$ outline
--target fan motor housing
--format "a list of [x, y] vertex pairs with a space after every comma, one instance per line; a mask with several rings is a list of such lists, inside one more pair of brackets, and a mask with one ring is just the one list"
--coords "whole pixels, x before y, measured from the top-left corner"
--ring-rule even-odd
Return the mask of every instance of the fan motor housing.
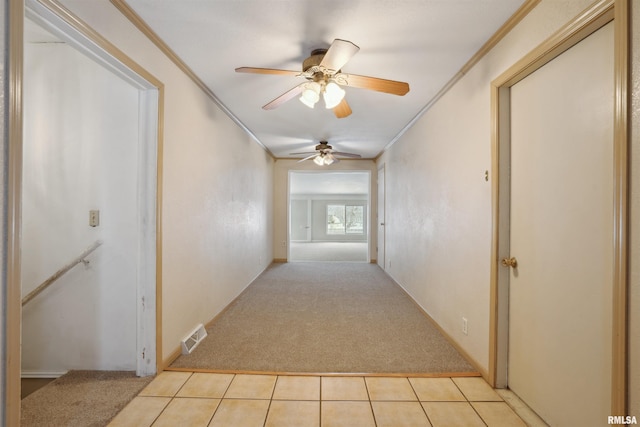
[[303, 72], [307, 71], [310, 68], [319, 65], [324, 57], [328, 49], [314, 49], [309, 57], [304, 60], [302, 68]]

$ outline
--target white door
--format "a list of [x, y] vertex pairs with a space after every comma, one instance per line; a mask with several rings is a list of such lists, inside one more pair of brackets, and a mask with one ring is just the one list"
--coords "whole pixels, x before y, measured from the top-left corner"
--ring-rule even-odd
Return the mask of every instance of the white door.
[[290, 206], [290, 240], [292, 241], [307, 242], [311, 240], [311, 223], [310, 212], [311, 200], [298, 200], [292, 199]]
[[613, 24], [608, 24], [511, 88], [511, 256], [517, 259], [517, 268], [511, 268], [509, 306], [508, 386], [551, 426], [602, 426], [611, 410], [611, 375], [613, 244]]
[[385, 269], [385, 170], [384, 165], [378, 170], [377, 179], [377, 256], [377, 264], [383, 269]]

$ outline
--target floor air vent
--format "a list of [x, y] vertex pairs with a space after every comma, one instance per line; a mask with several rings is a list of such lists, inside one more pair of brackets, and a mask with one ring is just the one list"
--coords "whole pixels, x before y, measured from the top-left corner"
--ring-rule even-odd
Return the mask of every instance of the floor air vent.
[[181, 341], [182, 351], [182, 355], [190, 354], [207, 335], [206, 330], [202, 324], [200, 324], [188, 335]]

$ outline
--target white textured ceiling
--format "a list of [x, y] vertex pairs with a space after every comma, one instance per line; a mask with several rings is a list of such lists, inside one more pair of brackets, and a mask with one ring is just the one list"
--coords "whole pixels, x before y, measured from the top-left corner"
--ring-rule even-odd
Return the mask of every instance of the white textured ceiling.
[[[276, 157], [295, 157], [288, 153], [312, 150], [319, 140], [328, 140], [335, 150], [360, 154], [364, 158], [373, 158], [394, 140], [461, 68], [522, 4], [523, 0], [199, 0], [126, 0], [128, 4], [210, 89], [224, 106]], [[243, 66], [300, 70], [302, 61], [316, 48], [327, 48], [336, 37], [359, 45], [360, 51], [342, 68], [343, 72], [408, 82], [411, 90], [404, 97], [355, 88], [346, 88], [346, 98], [354, 113], [340, 120], [320, 102], [311, 110], [294, 98], [275, 110], [263, 111], [262, 106], [303, 81], [302, 77], [235, 73], [235, 68]]]

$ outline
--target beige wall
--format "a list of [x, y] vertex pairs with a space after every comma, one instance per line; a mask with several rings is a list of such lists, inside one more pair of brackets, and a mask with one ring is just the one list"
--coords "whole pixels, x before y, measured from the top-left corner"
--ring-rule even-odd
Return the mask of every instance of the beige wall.
[[118, 11], [108, 0], [86, 1], [69, 0], [62, 3], [165, 85], [164, 144], [162, 224], [163, 254], [162, 262], [163, 310], [162, 323], [163, 355], [165, 359], [180, 347], [180, 340], [198, 324], [208, 322], [238, 295], [272, 260], [272, 239], [273, 159], [238, 126], [180, 70]]
[[631, 155], [630, 218], [632, 218], [630, 242], [630, 303], [629, 307], [630, 321], [630, 385], [629, 408], [635, 408], [634, 415], [640, 415], [640, 4], [636, 1], [630, 1], [632, 14], [632, 92]]
[[369, 237], [370, 257], [376, 260], [376, 247], [377, 231], [374, 226], [375, 222], [375, 212], [377, 200], [376, 184], [377, 174], [376, 164], [371, 160], [342, 160], [329, 168], [317, 166], [311, 161], [300, 163], [293, 159], [277, 159], [274, 166], [274, 222], [273, 257], [277, 260], [287, 260], [288, 224], [288, 183], [290, 170], [300, 170], [304, 171], [315, 170], [320, 171], [324, 170], [331, 171], [369, 171], [371, 175], [370, 206], [371, 215], [369, 221], [371, 228]]

